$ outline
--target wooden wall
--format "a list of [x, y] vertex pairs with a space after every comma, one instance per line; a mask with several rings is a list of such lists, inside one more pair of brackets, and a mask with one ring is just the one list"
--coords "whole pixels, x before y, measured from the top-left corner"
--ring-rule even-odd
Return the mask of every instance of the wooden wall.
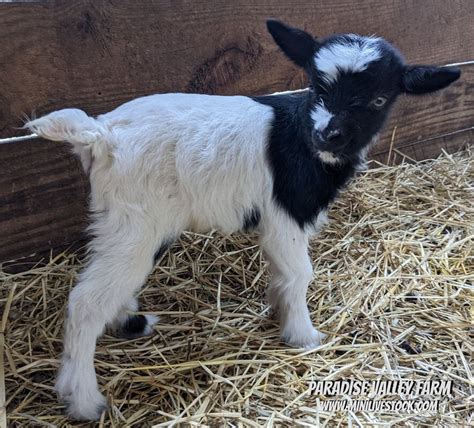
[[[274, 16], [319, 35], [342, 32], [382, 35], [399, 48], [412, 63], [447, 64], [474, 60], [474, 1], [466, 0], [260, 0], [157, 0], [153, 1], [135, 0], [63, 0], [0, 4], [0, 138], [23, 134], [19, 129], [24, 113], [40, 115], [62, 107], [78, 107], [93, 115], [105, 112], [132, 98], [158, 92], [180, 91], [216, 94], [258, 94], [304, 87], [304, 76], [285, 59], [266, 32], [264, 19]], [[81, 237], [86, 223], [86, 198], [88, 186], [79, 164], [64, 144], [37, 140], [0, 145], [0, 261], [19, 257], [71, 242]], [[395, 110], [380, 143], [372, 154], [375, 159], [386, 162], [393, 135], [392, 159], [401, 159], [400, 152], [418, 160], [435, 156], [441, 149], [456, 150], [472, 137], [474, 97], [474, 65], [464, 66], [462, 79], [448, 89], [432, 96], [402, 99]]]

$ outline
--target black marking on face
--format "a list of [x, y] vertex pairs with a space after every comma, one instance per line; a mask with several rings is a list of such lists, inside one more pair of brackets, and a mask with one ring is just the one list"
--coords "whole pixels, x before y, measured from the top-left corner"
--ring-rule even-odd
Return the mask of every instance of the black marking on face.
[[246, 231], [250, 231], [257, 228], [260, 222], [261, 218], [261, 214], [259, 209], [255, 207], [245, 212], [244, 216], [243, 225], [243, 230]]

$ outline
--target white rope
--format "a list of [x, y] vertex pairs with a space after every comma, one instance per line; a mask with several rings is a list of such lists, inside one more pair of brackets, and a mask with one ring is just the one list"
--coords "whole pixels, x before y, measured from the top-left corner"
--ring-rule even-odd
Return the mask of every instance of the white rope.
[[474, 60], [472, 60], [470, 61], [461, 62], [442, 65], [442, 67], [462, 66], [469, 65], [474, 65]]
[[0, 144], [6, 144], [18, 142], [28, 140], [33, 139], [38, 137], [38, 135], [33, 133], [33, 134], [21, 136], [13, 137], [6, 138], [0, 139]]

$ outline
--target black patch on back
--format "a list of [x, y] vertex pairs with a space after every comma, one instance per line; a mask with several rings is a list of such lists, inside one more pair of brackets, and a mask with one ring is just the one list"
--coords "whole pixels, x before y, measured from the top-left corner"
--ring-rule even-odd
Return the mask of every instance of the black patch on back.
[[257, 228], [260, 222], [261, 216], [261, 214], [258, 208], [255, 207], [245, 212], [243, 222], [243, 230], [245, 231], [249, 231]]
[[142, 335], [148, 323], [147, 318], [143, 315], [130, 315], [127, 320], [123, 325], [122, 329], [122, 333], [124, 337], [129, 338], [137, 337]]
[[331, 201], [337, 196], [338, 192], [355, 173], [355, 165], [351, 162], [340, 165], [329, 165], [321, 162], [310, 150], [312, 125], [309, 113], [311, 103], [310, 90], [293, 94], [272, 95], [255, 97], [251, 98], [258, 102], [272, 107], [275, 115], [270, 135], [267, 154], [273, 175], [273, 198], [297, 223], [301, 228], [314, 221], [321, 210], [326, 208]]

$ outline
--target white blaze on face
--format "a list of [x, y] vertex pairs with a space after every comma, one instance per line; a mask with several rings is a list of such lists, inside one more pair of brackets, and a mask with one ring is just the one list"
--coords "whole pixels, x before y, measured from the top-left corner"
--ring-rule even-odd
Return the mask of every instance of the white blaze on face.
[[326, 151], [318, 151], [318, 155], [321, 161], [328, 164], [332, 165], [336, 165], [337, 164], [340, 162], [340, 159], [333, 154], [332, 152]]
[[311, 117], [314, 123], [314, 129], [321, 132], [327, 127], [333, 115], [325, 108], [324, 104], [320, 103], [315, 106], [311, 112]]
[[340, 71], [351, 72], [360, 72], [365, 70], [371, 62], [380, 59], [381, 53], [378, 47], [379, 38], [362, 37], [353, 35], [350, 40], [344, 42], [334, 43], [320, 49], [316, 54], [314, 60], [316, 68], [323, 73], [323, 77], [327, 83], [333, 83], [337, 78]]
[[[315, 106], [311, 112], [311, 117], [314, 123], [314, 129], [319, 132], [322, 132], [328, 125], [330, 121], [334, 115], [328, 111], [325, 107], [323, 103], [320, 103]], [[332, 153], [328, 151], [317, 151], [318, 155], [321, 160], [325, 163], [333, 165], [339, 163], [339, 159]]]

